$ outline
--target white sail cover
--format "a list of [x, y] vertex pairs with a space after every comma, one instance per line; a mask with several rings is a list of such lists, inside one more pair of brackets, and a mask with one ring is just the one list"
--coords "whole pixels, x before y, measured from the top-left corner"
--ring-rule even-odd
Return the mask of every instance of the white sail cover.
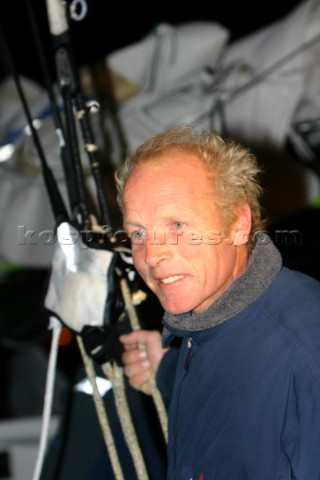
[[[280, 20], [239, 40], [229, 43], [230, 33], [225, 27], [214, 22], [194, 22], [178, 25], [160, 24], [141, 41], [108, 55], [105, 60], [111, 72], [132, 86], [131, 95], [118, 100], [118, 120], [125, 138], [127, 150], [131, 150], [151, 135], [178, 123], [197, 122], [253, 146], [268, 147], [283, 152], [288, 138], [296, 140], [294, 127], [297, 122], [320, 118], [320, 0], [305, 0]], [[0, 86], [0, 155], [10, 145], [13, 150], [5, 161], [0, 161], [0, 198], [2, 226], [0, 237], [0, 261], [38, 267], [51, 265], [57, 242], [54, 232], [54, 220], [42, 177], [39, 162], [34, 150], [31, 137], [24, 132], [26, 121], [12, 81], [6, 79]], [[47, 95], [43, 89], [28, 79], [23, 79], [33, 118], [41, 118], [40, 138], [49, 163], [58, 182], [63, 198], [67, 201], [66, 187], [61, 166], [58, 142], [49, 110]], [[303, 184], [306, 205], [319, 193], [319, 175], [302, 164], [298, 167], [289, 159], [284, 162], [280, 155], [277, 159], [289, 173], [291, 166]], [[123, 159], [123, 153], [112, 119], [107, 117], [104, 124], [111, 140], [111, 159], [115, 168]], [[90, 173], [86, 178], [90, 186]]]

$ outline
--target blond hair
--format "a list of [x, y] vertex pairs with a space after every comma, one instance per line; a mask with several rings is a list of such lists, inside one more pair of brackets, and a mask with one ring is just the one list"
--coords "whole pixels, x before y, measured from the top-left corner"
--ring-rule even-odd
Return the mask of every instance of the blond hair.
[[124, 162], [118, 169], [115, 175], [118, 194], [117, 198], [119, 206], [123, 208], [122, 197], [124, 186], [130, 174], [137, 166], [152, 160], [155, 156], [160, 157], [172, 150], [193, 153], [208, 167], [208, 173], [212, 181], [214, 190], [217, 200], [216, 206], [227, 230], [231, 227], [236, 218], [238, 209], [243, 203], [248, 203], [251, 209], [252, 221], [250, 244], [254, 241], [255, 233], [261, 231], [265, 228], [265, 221], [262, 217], [262, 211], [260, 201], [262, 194], [262, 189], [259, 183], [259, 177], [262, 172], [253, 153], [247, 148], [231, 139], [224, 140], [214, 132], [208, 130], [201, 126], [192, 124], [190, 125], [179, 125], [162, 132], [148, 139], [132, 152], [128, 154]]

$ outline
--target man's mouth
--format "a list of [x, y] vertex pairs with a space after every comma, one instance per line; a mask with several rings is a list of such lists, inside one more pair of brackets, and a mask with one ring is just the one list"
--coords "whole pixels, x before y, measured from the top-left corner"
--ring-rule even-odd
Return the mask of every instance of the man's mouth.
[[169, 284], [175, 282], [180, 279], [183, 278], [183, 275], [176, 275], [172, 276], [169, 277], [165, 278], [164, 278], [160, 280], [160, 283], [167, 284]]

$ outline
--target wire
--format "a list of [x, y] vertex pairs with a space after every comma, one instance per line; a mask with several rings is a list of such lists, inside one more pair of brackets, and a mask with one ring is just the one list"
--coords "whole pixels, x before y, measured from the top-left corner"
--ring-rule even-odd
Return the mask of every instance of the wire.
[[60, 323], [55, 317], [51, 317], [52, 339], [49, 360], [46, 382], [44, 405], [40, 438], [38, 453], [32, 480], [39, 480], [42, 470], [48, 442], [49, 434], [50, 421], [52, 410], [53, 395], [58, 351], [60, 332], [61, 334], [62, 326]]

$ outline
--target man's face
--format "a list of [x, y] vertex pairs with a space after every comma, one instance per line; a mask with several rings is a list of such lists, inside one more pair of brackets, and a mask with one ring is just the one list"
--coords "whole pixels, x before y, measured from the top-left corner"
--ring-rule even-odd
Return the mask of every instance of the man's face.
[[131, 238], [133, 260], [136, 269], [151, 290], [156, 294], [165, 310], [174, 314], [184, 313], [189, 311], [202, 312], [227, 289], [230, 284], [244, 271], [247, 261], [247, 250], [245, 245], [235, 245], [235, 228], [229, 233], [227, 241], [223, 235], [224, 229], [216, 208], [213, 186], [208, 176], [207, 168], [194, 154], [171, 151], [162, 156], [135, 168], [130, 175], [124, 187], [123, 198], [124, 227]]

